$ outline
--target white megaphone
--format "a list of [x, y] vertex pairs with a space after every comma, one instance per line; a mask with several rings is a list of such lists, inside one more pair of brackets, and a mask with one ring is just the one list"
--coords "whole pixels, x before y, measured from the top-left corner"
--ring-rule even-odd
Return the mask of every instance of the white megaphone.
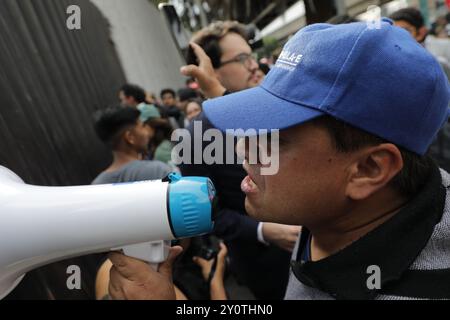
[[27, 185], [13, 172], [0, 166], [0, 300], [8, 295], [20, 282], [27, 272], [44, 265], [74, 257], [113, 250], [123, 250], [124, 254], [158, 265], [167, 258], [171, 240], [201, 235], [211, 232], [213, 227], [213, 205], [215, 198], [215, 189], [210, 179], [195, 177], [184, 178], [174, 173], [163, 180], [107, 185], [72, 187], [43, 187]]

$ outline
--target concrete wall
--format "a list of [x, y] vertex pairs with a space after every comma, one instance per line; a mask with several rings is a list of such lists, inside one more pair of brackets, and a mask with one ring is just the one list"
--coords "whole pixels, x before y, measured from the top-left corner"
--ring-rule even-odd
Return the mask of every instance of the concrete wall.
[[[92, 125], [92, 114], [108, 105], [117, 103], [117, 88], [125, 80], [116, 51], [110, 40], [108, 23], [99, 10], [88, 0], [0, 0], [0, 165], [8, 167], [19, 175], [28, 183], [47, 185], [65, 185], [88, 184], [107, 164], [109, 152], [97, 138]], [[66, 26], [66, 8], [75, 3], [82, 9], [82, 29], [70, 31]]]
[[184, 63], [171, 35], [167, 24], [163, 16], [155, 6], [147, 0], [91, 0], [109, 21], [111, 27], [112, 37], [124, 71], [128, 81], [139, 85], [150, 91], [158, 94], [161, 89], [168, 87], [176, 89], [184, 86], [184, 80], [178, 70]]

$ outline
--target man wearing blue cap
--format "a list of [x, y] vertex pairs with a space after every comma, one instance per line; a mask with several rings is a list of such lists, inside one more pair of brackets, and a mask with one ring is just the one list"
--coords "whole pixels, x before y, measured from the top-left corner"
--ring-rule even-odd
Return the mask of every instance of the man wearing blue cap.
[[[279, 157], [280, 168], [278, 174], [265, 176], [261, 174], [263, 164], [248, 164], [251, 157], [249, 148], [245, 149], [245, 168], [248, 174], [241, 186], [246, 195], [246, 209], [251, 216], [263, 221], [304, 226], [292, 258], [292, 271], [286, 295], [287, 299], [450, 299], [450, 175], [438, 168], [426, 153], [436, 134], [448, 118], [449, 91], [448, 82], [437, 61], [403, 30], [384, 19], [378, 30], [361, 22], [335, 26], [324, 24], [311, 25], [298, 32], [287, 44], [276, 65], [260, 87], [209, 101], [205, 105], [205, 114], [218, 129], [251, 129], [280, 130]], [[169, 278], [153, 272], [135, 261], [122, 257], [116, 263], [122, 277], [115, 276], [112, 292], [134, 292], [134, 288], [169, 288]], [[146, 298], [168, 297], [168, 290], [147, 291]]]

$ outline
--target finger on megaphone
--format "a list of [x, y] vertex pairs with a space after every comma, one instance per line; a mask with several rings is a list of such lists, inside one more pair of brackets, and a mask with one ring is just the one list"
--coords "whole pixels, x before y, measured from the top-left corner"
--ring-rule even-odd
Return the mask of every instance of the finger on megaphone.
[[125, 278], [131, 281], [137, 280], [146, 276], [150, 272], [154, 272], [150, 265], [146, 262], [133, 258], [124, 255], [119, 253], [110, 253], [109, 256], [110, 261], [113, 263], [113, 268]]

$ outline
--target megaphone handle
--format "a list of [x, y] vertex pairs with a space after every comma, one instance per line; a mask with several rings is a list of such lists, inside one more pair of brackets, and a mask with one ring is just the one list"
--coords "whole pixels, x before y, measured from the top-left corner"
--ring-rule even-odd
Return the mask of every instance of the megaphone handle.
[[154, 270], [158, 270], [159, 264], [163, 262], [167, 259], [171, 245], [171, 241], [160, 240], [162, 241], [157, 241], [127, 246], [112, 250], [123, 250], [123, 253], [127, 256], [148, 262]]

